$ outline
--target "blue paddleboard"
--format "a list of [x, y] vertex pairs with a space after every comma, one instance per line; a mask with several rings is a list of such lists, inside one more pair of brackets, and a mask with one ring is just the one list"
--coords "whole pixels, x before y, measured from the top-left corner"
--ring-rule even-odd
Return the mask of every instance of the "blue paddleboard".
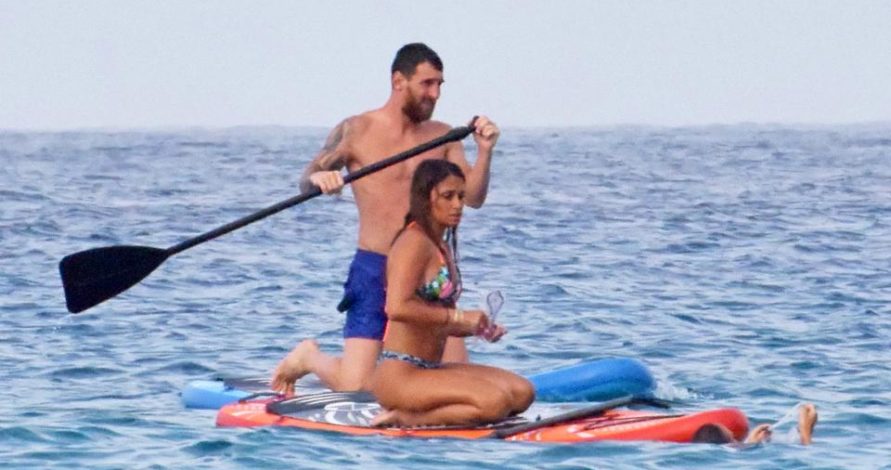
[[[532, 375], [527, 377], [534, 384], [537, 402], [561, 402], [604, 401], [627, 395], [650, 396], [654, 393], [656, 384], [655, 379], [643, 363], [634, 359], [617, 357], [594, 360], [567, 367]], [[183, 404], [190, 408], [215, 409], [257, 393], [269, 393], [269, 378], [234, 378], [226, 379], [192, 381], [183, 389], [181, 396]], [[309, 381], [309, 387], [304, 385], [305, 380], [300, 380], [298, 394], [324, 390], [320, 382]]]

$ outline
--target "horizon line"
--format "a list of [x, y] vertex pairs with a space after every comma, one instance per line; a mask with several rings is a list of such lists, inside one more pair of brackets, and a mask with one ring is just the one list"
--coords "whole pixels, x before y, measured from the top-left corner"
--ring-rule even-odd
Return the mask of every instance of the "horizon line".
[[[510, 124], [500, 126], [502, 130], [510, 129], [523, 130], [611, 129], [634, 128], [667, 129], [729, 127], [774, 127], [797, 128], [858, 127], [873, 126], [878, 127], [891, 126], [891, 120], [880, 120], [839, 121], [763, 121], [743, 120], [731, 122], [668, 124], [633, 122], [599, 123], [595, 124]], [[8, 127], [0, 126], [0, 133], [68, 133], [93, 132], [116, 133], [139, 132], [225, 131], [240, 130], [285, 129], [330, 130], [334, 125], [310, 124], [234, 124], [230, 125], [190, 124], [167, 124], [122, 126], [104, 125], [86, 126]]]

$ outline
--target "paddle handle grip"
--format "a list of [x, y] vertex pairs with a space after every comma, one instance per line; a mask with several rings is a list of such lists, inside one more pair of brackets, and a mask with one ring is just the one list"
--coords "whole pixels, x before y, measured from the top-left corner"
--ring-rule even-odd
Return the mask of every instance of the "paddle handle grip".
[[[167, 248], [166, 252], [168, 257], [205, 242], [216, 238], [274, 214], [323, 194], [319, 188], [314, 189], [267, 207], [253, 214], [249, 215]], [[469, 125], [454, 128], [442, 136], [400, 153], [369, 165], [349, 174], [344, 177], [345, 183], [349, 183], [437, 147], [447, 143], [461, 140], [476, 130], [474, 124], [477, 119], [476, 115]]]

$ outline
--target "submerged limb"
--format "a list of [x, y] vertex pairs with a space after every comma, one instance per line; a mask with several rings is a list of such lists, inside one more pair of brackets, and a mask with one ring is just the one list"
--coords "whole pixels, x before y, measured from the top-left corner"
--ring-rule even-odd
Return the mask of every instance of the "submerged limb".
[[[802, 402], [794, 406], [779, 420], [773, 424], [762, 424], [756, 427], [750, 434], [745, 441], [746, 444], [754, 444], [771, 441], [774, 433], [781, 426], [794, 419], [793, 416], [797, 415], [797, 422], [798, 442], [803, 445], [808, 445], [812, 443], [813, 432], [818, 418], [816, 407], [811, 403], [806, 403]], [[776, 442], [792, 444], [797, 440], [791, 434], [794, 432], [790, 429], [788, 435], [778, 434], [779, 439], [772, 439]]]
[[[811, 445], [813, 432], [818, 418], [816, 407], [812, 403], [800, 402], [794, 406], [776, 422], [770, 426], [771, 431], [778, 432], [777, 429], [787, 423], [797, 420], [797, 425], [794, 432], [791, 428], [787, 434], [778, 434], [782, 439], [775, 440], [778, 442], [789, 443], [799, 442], [803, 445]], [[794, 436], [797, 430], [798, 435]]]
[[805, 403], [800, 406], [799, 413], [799, 421], [798, 430], [800, 435], [801, 443], [804, 445], [811, 445], [813, 432], [816, 424], [818, 420], [818, 416], [816, 408], [812, 403]]
[[770, 424], [762, 424], [755, 427], [749, 435], [745, 438], [745, 444], [756, 444], [765, 442], [769, 441], [772, 433]]

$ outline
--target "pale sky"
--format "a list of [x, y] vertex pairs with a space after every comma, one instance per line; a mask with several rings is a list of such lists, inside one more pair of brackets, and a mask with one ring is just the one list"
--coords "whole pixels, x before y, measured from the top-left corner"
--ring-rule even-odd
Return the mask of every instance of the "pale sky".
[[619, 124], [690, 125], [746, 122], [819, 124], [891, 121], [891, 1], [630, 1], [282, 1], [136, 1], [126, 0], [88, 1], [0, 0], [0, 129], [147, 128], [189, 126], [223, 127], [241, 125], [332, 126], [347, 116], [383, 105], [389, 93], [389, 67], [397, 48], [408, 42], [423, 41], [437, 51], [444, 61], [446, 83], [434, 117], [457, 126], [476, 114], [486, 114], [503, 126], [598, 126]]

